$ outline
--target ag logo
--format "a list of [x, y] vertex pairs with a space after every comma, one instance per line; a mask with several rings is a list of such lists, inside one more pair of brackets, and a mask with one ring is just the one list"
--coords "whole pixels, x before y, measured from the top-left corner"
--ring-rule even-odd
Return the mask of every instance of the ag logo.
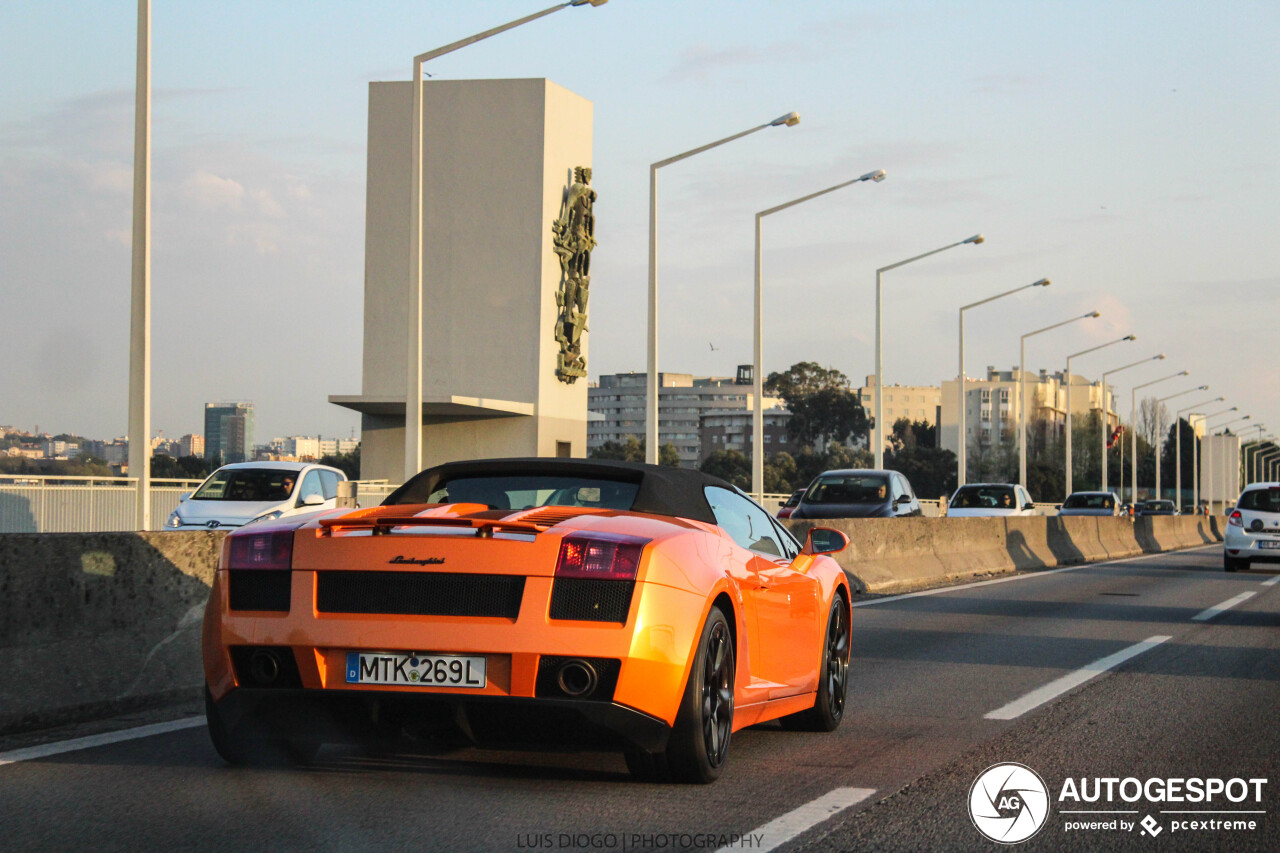
[[976, 828], [990, 840], [1004, 844], [1014, 844], [1027, 840], [1037, 833], [1045, 823], [1049, 813], [1049, 798], [1046, 785], [1039, 775], [1026, 766], [1015, 763], [1002, 763], [991, 766], [978, 776], [971, 788], [969, 799], [969, 813]]

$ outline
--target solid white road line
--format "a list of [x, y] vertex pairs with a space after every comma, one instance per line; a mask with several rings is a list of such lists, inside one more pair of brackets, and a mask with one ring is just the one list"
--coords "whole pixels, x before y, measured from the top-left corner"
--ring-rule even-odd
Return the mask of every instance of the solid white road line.
[[857, 788], [838, 788], [744, 835], [739, 842], [720, 848], [720, 851], [737, 850], [751, 850], [757, 853], [766, 853], [787, 843], [804, 832], [824, 822], [847, 808], [865, 800], [875, 793], [875, 789]]
[[200, 716], [142, 726], [113, 732], [109, 732], [0, 753], [0, 766], [26, 761], [39, 759], [64, 753], [193, 728], [206, 726], [205, 717]]
[[984, 719], [1005, 720], [1014, 719], [1140, 654], [1170, 639], [1168, 635], [1157, 635], [1113, 654], [1095, 661], [1076, 671], [1055, 680], [995, 710], [984, 715]]
[[993, 579], [928, 589], [916, 592], [893, 595], [851, 604], [853, 608], [878, 605], [900, 600], [941, 594], [959, 590], [974, 588], [1086, 569], [1150, 559], [1176, 553], [1183, 553], [1216, 546], [1202, 546], [1194, 548], [1182, 549], [1176, 552], [1165, 552], [1120, 559], [1075, 565], [1049, 570], [1011, 574]]
[[1234, 597], [1215, 606], [1211, 607], [1192, 617], [1192, 621], [1206, 621], [1213, 618], [1219, 614], [1242, 603], [1257, 594], [1251, 591], [1241, 593]]
[[1262, 582], [1261, 586], [1271, 586], [1277, 584], [1280, 580], [1280, 575], [1276, 575], [1266, 581]]

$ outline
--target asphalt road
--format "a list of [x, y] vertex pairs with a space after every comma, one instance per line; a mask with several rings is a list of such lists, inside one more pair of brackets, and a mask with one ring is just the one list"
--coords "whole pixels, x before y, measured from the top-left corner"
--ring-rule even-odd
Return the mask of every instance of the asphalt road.
[[[1280, 850], [1280, 727], [1274, 718], [1280, 706], [1280, 574], [1223, 574], [1220, 546], [1121, 562], [1028, 574], [908, 596], [873, 599], [856, 608], [851, 705], [842, 727], [832, 735], [789, 733], [771, 723], [735, 734], [729, 770], [714, 785], [693, 787], [634, 784], [618, 756], [457, 752], [446, 755], [369, 758], [356, 751], [326, 748], [312, 768], [230, 768], [219, 762], [202, 726], [13, 763], [14, 739], [0, 743], [0, 846], [7, 850], [94, 849], [714, 850], [737, 837], [748, 850], [995, 850], [1002, 846], [981, 835], [969, 813], [970, 791], [980, 773], [999, 762], [1018, 762], [1036, 772], [1047, 786], [1047, 809], [1008, 801], [987, 828], [1000, 833], [1038, 821], [1042, 827], [1019, 850]], [[1177, 803], [1148, 800], [1061, 801], [1065, 781], [1128, 779], [1267, 779], [1246, 802]], [[1255, 829], [1179, 829], [1174, 822], [1255, 821]], [[1070, 829], [1068, 824], [1113, 822], [1117, 828]], [[1170, 814], [1209, 809], [1233, 814]]]

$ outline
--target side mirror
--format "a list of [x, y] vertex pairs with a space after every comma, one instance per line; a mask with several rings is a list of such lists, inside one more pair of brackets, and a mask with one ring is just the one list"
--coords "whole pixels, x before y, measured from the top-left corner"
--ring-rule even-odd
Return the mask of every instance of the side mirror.
[[322, 505], [326, 502], [324, 497], [320, 494], [312, 493], [304, 497], [301, 502], [303, 506], [318, 506]]
[[896, 504], [909, 503], [911, 498], [905, 494], [898, 497], [895, 502]]
[[1035, 506], [1033, 502], [1029, 502], [1023, 505], [1023, 510], [1034, 510]]
[[1055, 509], [1059, 511], [1061, 511], [1062, 507], [1061, 503], [1057, 505], [1055, 505]]
[[849, 543], [848, 537], [841, 532], [830, 528], [815, 527], [808, 530], [802, 553], [808, 555], [836, 553], [845, 549]]

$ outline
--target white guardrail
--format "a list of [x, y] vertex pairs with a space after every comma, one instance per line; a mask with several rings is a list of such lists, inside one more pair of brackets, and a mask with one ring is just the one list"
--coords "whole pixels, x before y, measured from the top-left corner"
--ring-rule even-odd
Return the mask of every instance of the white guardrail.
[[[136, 478], [111, 477], [0, 475], [0, 533], [34, 533], [130, 531], [139, 529], [136, 514]], [[151, 487], [151, 529], [161, 530], [167, 517], [180, 503], [182, 495], [194, 491], [204, 480], [153, 479]], [[363, 507], [376, 505], [397, 486], [382, 480], [357, 482], [357, 501]]]

